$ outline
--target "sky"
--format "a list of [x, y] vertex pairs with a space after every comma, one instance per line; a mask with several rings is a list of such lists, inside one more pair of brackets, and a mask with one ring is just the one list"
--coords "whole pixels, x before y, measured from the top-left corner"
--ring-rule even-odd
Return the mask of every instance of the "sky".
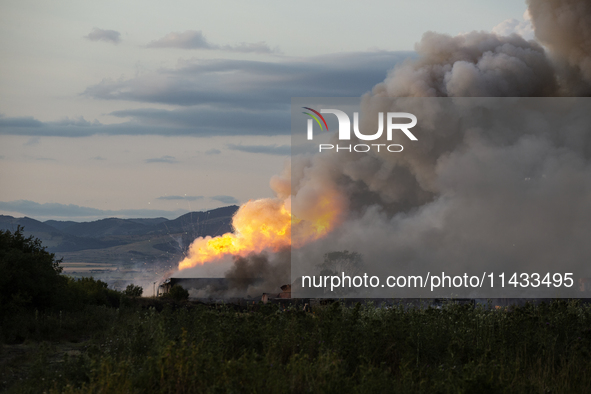
[[480, 0], [352, 1], [245, 2], [143, 1], [111, 1], [91, 2], [69, 1], [0, 1], [0, 7], [0, 214], [44, 220], [52, 219], [82, 221], [113, 217], [175, 217], [190, 211], [204, 210], [272, 196], [268, 180], [282, 169], [290, 153], [290, 97], [358, 97], [386, 78], [390, 69], [413, 55], [414, 45], [427, 30], [454, 35], [477, 30], [530, 35], [525, 2], [512, 0], [484, 1]]

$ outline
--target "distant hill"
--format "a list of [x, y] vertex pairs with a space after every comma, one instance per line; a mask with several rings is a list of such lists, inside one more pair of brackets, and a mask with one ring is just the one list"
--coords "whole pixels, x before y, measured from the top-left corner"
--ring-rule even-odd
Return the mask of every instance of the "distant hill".
[[237, 210], [238, 206], [233, 205], [202, 212], [191, 212], [183, 215], [175, 219], [160, 223], [154, 226], [155, 231], [163, 233], [173, 233], [192, 232], [198, 234], [205, 234], [214, 236], [223, 234], [232, 231], [231, 224], [231, 218]]
[[168, 219], [161, 217], [157, 218], [148, 218], [128, 219], [133, 222], [142, 224], [147, 225], [155, 225], [164, 222], [168, 221]]
[[[32, 235], [40, 239], [50, 252], [71, 252], [98, 249], [110, 248], [115, 246], [126, 245], [158, 238], [160, 242], [152, 244], [152, 248], [160, 252], [174, 252], [182, 253], [194, 239], [200, 236], [214, 236], [232, 231], [231, 223], [232, 217], [239, 207], [234, 205], [203, 212], [190, 212], [171, 221], [165, 218], [143, 219], [128, 219], [110, 218], [89, 222], [58, 221], [50, 220], [43, 222], [27, 217], [21, 218], [15, 218], [11, 216], [0, 215], [0, 229], [14, 231], [19, 225], [23, 227], [26, 235]], [[161, 242], [162, 236], [166, 237], [166, 242]]]
[[14, 231], [20, 226], [25, 228], [27, 232], [55, 232], [59, 233], [61, 231], [56, 228], [52, 226], [34, 219], [27, 217], [19, 218], [15, 218], [11, 216], [5, 215], [0, 215], [0, 230], [7, 230]]
[[160, 224], [164, 222], [169, 222], [169, 219], [162, 218], [130, 219], [108, 218], [90, 222], [82, 222], [47, 220], [44, 223], [62, 231], [74, 235], [94, 238], [114, 235], [121, 235], [140, 234], [146, 231], [149, 227]]
[[61, 231], [65, 230], [66, 229], [70, 226], [78, 223], [79, 222], [69, 221], [68, 221], [46, 220], [48, 221], [43, 222], [43, 223], [53, 227]]
[[145, 233], [152, 226], [139, 223], [131, 219], [108, 218], [95, 221], [78, 223], [73, 224], [63, 229], [63, 231], [69, 234], [83, 237], [96, 238], [100, 238], [108, 236], [129, 235]]
[[15, 231], [19, 226], [23, 227], [25, 236], [33, 236], [40, 239], [49, 252], [70, 251], [76, 251], [88, 249], [95, 249], [106, 248], [123, 244], [123, 240], [105, 240], [91, 239], [77, 236], [63, 231], [50, 225], [28, 217], [20, 218], [4, 215], [0, 215], [0, 230], [4, 230]]

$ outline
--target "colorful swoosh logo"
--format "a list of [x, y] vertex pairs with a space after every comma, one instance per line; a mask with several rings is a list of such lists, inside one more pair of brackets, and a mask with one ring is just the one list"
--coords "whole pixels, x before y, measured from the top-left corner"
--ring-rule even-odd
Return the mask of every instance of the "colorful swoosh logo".
[[[310, 116], [311, 117], [318, 123], [321, 128], [322, 131], [323, 129], [323, 128], [322, 124], [318, 118], [319, 116], [322, 121], [326, 127], [326, 128], [328, 132], [328, 127], [326, 122], [323, 116], [317, 111], [311, 108], [307, 107], [301, 107], [303, 108], [313, 112], [315, 114], [313, 114], [306, 112], [301, 112], [303, 113]], [[316, 114], [317, 116], [313, 115]]]

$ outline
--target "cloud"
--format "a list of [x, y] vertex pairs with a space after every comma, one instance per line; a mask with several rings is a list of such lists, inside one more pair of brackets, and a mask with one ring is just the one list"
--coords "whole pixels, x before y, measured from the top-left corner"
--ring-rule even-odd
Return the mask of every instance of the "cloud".
[[174, 196], [162, 196], [157, 198], [157, 199], [162, 200], [179, 200], [194, 201], [199, 200], [205, 198], [202, 196], [186, 196], [188, 195], [180, 196], [176, 196], [172, 195]]
[[234, 150], [251, 153], [258, 153], [274, 155], [291, 155], [291, 145], [246, 145], [227, 144], [228, 148]]
[[92, 158], [94, 160], [96, 160], [101, 161], [106, 160], [106, 159], [100, 156], [97, 156]]
[[40, 137], [38, 136], [36, 136], [31, 138], [25, 143], [23, 144], [26, 146], [33, 146], [38, 145], [40, 141]]
[[178, 163], [178, 161], [172, 156], [171, 156], [166, 155], [159, 158], [154, 158], [146, 159], [145, 162], [148, 163]]
[[7, 128], [11, 127], [16, 128], [35, 128], [44, 126], [43, 122], [38, 121], [32, 117], [10, 117], [8, 118], [4, 117], [0, 117], [0, 128]]
[[217, 149], [211, 149], [207, 151], [204, 153], [207, 155], [216, 155], [221, 153], [221, 151]]
[[278, 51], [270, 48], [265, 42], [251, 43], [241, 43], [235, 46], [227, 45], [222, 46], [213, 44], [208, 41], [201, 31], [192, 30], [188, 30], [180, 33], [172, 32], [157, 40], [152, 41], [146, 46], [149, 48], [169, 48], [192, 49], [221, 50], [233, 52], [254, 53], [273, 53]]
[[268, 53], [280, 53], [280, 50], [277, 48], [271, 49], [266, 43], [261, 41], [256, 43], [247, 43], [243, 42], [239, 44], [233, 46], [227, 45], [221, 47], [220, 49], [227, 51], [235, 52], [250, 53], [257, 53], [261, 54]]
[[81, 116], [73, 118], [65, 117], [59, 120], [60, 121], [53, 122], [53, 124], [61, 126], [74, 126], [81, 127], [100, 126], [101, 124], [96, 119], [92, 122], [87, 121], [84, 117]]
[[11, 118], [7, 118], [5, 124], [18, 124], [18, 126], [0, 126], [0, 135], [42, 136], [85, 137], [95, 135], [160, 135], [195, 136], [200, 137], [207, 136], [262, 135], [289, 135], [290, 114], [288, 109], [262, 112], [224, 109], [210, 109], [198, 107], [190, 107], [175, 110], [145, 109], [115, 111], [110, 115], [122, 118], [130, 118], [129, 121], [105, 125], [98, 123], [87, 125], [64, 125], [60, 122], [38, 122], [34, 127], [24, 126], [18, 122], [12, 122]]
[[[32, 117], [0, 117], [0, 135], [18, 135], [39, 137], [40, 136], [67, 136], [71, 137], [88, 136], [96, 134], [112, 134], [114, 133], [96, 120], [92, 122], [86, 121], [83, 117], [73, 118], [66, 117], [54, 122], [42, 122]], [[34, 138], [25, 144], [33, 144], [38, 140]], [[116, 132], [114, 134], [130, 134], [125, 132]]]
[[154, 40], [146, 46], [150, 48], [170, 48], [193, 49], [214, 49], [214, 46], [207, 42], [207, 40], [201, 31], [188, 30], [181, 33], [172, 32], [158, 40]]
[[[170, 196], [162, 196], [157, 198], [158, 200], [179, 201], [194, 201], [201, 200], [205, 198], [204, 196], [189, 196], [185, 195], [183, 196], [174, 195]], [[234, 204], [239, 203], [237, 199], [231, 196], [223, 195], [211, 196], [210, 199], [221, 202], [225, 204]]]
[[200, 59], [181, 62], [176, 69], [163, 69], [125, 80], [106, 79], [85, 89], [83, 96], [105, 100], [117, 100], [185, 106], [205, 105], [219, 109], [226, 108], [250, 110], [255, 109], [262, 111], [287, 108], [293, 97], [358, 97], [368, 91], [368, 86], [372, 86], [383, 80], [388, 71], [398, 63], [414, 55], [410, 52], [396, 52], [377, 51], [334, 54], [305, 58], [287, 58], [273, 62], [224, 59]]
[[120, 38], [121, 34], [114, 30], [106, 30], [97, 28], [93, 28], [91, 32], [86, 36], [83, 37], [92, 41], [102, 41], [114, 43], [114, 44], [118, 44], [121, 40]]
[[183, 134], [210, 135], [286, 135], [290, 133], [290, 114], [287, 107], [284, 111], [274, 110], [261, 111], [254, 109], [249, 111], [240, 109], [233, 110], [229, 109], [212, 109], [195, 107], [172, 110], [156, 109], [146, 109], [126, 110], [111, 112], [112, 117], [130, 118], [133, 124], [164, 128], [166, 134], [174, 133]]
[[223, 195], [219, 195], [215, 196], [209, 197], [213, 200], [221, 202], [225, 204], [237, 204], [238, 202], [239, 201], [235, 198], [231, 196]]
[[161, 210], [139, 209], [108, 210], [104, 210], [71, 204], [47, 203], [42, 204], [27, 200], [17, 200], [19, 201], [0, 202], [0, 210], [7, 212], [16, 213], [37, 218], [51, 217], [74, 218], [97, 218], [114, 217], [141, 218], [158, 217], [175, 218], [188, 212], [187, 210], [179, 210], [171, 211]]
[[109, 114], [126, 121], [115, 124], [105, 124], [80, 118], [66, 118], [52, 122], [42, 122], [31, 117], [8, 118], [0, 116], [0, 135], [84, 137], [97, 134], [110, 135], [148, 135], [235, 136], [251, 135], [261, 136], [290, 135], [290, 105], [292, 97], [358, 97], [367, 92], [368, 88], [383, 80], [388, 70], [404, 60], [416, 56], [410, 52], [374, 52], [345, 53], [305, 58], [286, 58], [273, 62], [251, 61], [224, 59], [187, 61], [172, 69], [163, 69], [124, 80], [104, 80], [86, 89], [82, 95], [90, 98], [104, 100], [119, 100], [149, 104], [164, 104], [177, 107], [172, 109], [141, 108], [115, 111]]

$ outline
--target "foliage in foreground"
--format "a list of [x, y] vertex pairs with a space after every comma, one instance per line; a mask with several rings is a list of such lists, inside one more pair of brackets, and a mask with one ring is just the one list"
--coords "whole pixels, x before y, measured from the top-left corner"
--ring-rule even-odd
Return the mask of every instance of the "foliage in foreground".
[[40, 240], [33, 237], [24, 237], [23, 228], [19, 226], [14, 232], [0, 230], [0, 324], [4, 325], [9, 323], [17, 315], [28, 312], [59, 311], [71, 311], [80, 310], [89, 305], [103, 305], [111, 307], [118, 307], [123, 296], [136, 297], [141, 296], [142, 290], [141, 286], [130, 285], [123, 293], [108, 288], [107, 283], [91, 278], [85, 278], [75, 279], [61, 275], [62, 269], [60, 265], [61, 261], [55, 258], [55, 254], [47, 252]]
[[133, 297], [140, 297], [143, 293], [143, 287], [132, 284], [129, 284], [123, 292], [126, 296]]
[[[27, 370], [28, 380], [18, 381], [5, 367], [0, 378], [11, 392], [64, 392], [68, 393], [137, 392], [203, 393], [226, 392], [296, 393], [305, 392], [425, 392], [434, 393], [539, 392], [566, 393], [591, 392], [590, 356], [591, 342], [591, 309], [576, 302], [557, 301], [553, 303], [504, 310], [448, 305], [441, 309], [409, 309], [401, 306], [387, 309], [359, 305], [349, 308], [337, 304], [314, 308], [312, 313], [266, 305], [254, 305], [248, 311], [227, 307], [169, 303], [160, 313], [154, 308], [142, 309], [138, 303], [119, 309], [91, 305], [85, 311], [61, 315], [62, 333], [69, 333], [69, 340], [76, 342], [85, 337], [91, 338], [80, 344], [81, 354], [52, 361], [51, 343], [40, 347]], [[55, 315], [46, 314], [29, 323], [39, 325], [42, 335], [55, 335], [48, 327], [59, 325]]]
[[23, 230], [20, 225], [14, 233], [0, 230], [0, 318], [4, 314], [13, 312], [14, 310], [33, 306], [40, 309], [45, 309], [60, 302], [58, 295], [65, 284], [65, 278], [59, 275], [62, 270], [60, 266], [61, 260], [56, 260], [55, 255], [46, 251], [40, 240], [33, 237], [24, 237]]
[[189, 296], [189, 292], [185, 289], [179, 285], [178, 284], [173, 286], [172, 286], [169, 292], [162, 295], [162, 297], [166, 298], [170, 298], [176, 301], [181, 301], [188, 300]]
[[[188, 294], [183, 288], [173, 288], [167, 299], [140, 299], [142, 288], [131, 285], [123, 293], [108, 289], [106, 283], [89, 278], [74, 280], [60, 275], [59, 261], [42, 247], [39, 240], [24, 237], [20, 228], [14, 233], [0, 230], [0, 390], [15, 393], [63, 392], [68, 393], [144, 393], [149, 392], [184, 393], [243, 392], [279, 393], [324, 392], [393, 392], [476, 393], [496, 392], [591, 393], [591, 307], [572, 301], [501, 310], [450, 304], [441, 309], [410, 309], [403, 306], [387, 309], [357, 305], [352, 309], [337, 304], [313, 308], [313, 313], [270, 305], [254, 305], [246, 311], [227, 306], [194, 305], [186, 301]], [[351, 261], [351, 255], [331, 257]]]

